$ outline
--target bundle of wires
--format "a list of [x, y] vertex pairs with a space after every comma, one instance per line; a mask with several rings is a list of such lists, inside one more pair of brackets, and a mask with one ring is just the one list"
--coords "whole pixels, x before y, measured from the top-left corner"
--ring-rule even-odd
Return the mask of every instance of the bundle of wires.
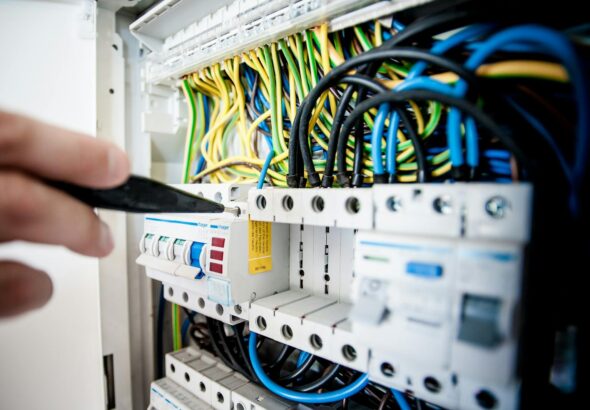
[[[568, 188], [571, 215], [581, 212], [580, 196], [589, 149], [588, 84], [576, 44], [560, 31], [535, 25], [506, 26], [468, 21], [458, 13], [424, 18], [406, 26], [395, 20], [380, 20], [329, 33], [328, 24], [304, 31], [188, 75], [182, 82], [189, 113], [182, 182], [237, 182], [284, 187], [361, 187], [376, 183], [437, 182], [456, 180], [506, 182], [534, 180], [551, 173]], [[390, 398], [396, 400], [400, 408], [409, 408], [403, 394], [381, 388], [362, 375], [283, 345], [277, 356], [264, 360], [258, 356], [261, 345], [271, 344], [248, 334], [243, 326], [231, 328], [209, 320], [198, 331], [211, 339], [206, 345], [229, 366], [284, 398], [306, 403], [323, 403], [361, 396], [373, 408], [387, 408]], [[175, 334], [179, 334], [179, 320], [175, 321]]]
[[[251, 333], [243, 323], [231, 326], [210, 318], [199, 321], [195, 320], [194, 313], [187, 311], [187, 320], [193, 323], [191, 337], [200, 348], [207, 350], [219, 357], [224, 364], [254, 382], [262, 384], [270, 391], [284, 398], [302, 403], [313, 404], [340, 402], [345, 403], [351, 399], [370, 408], [388, 409], [393, 408], [411, 409], [407, 396], [401, 392], [389, 389], [369, 381], [368, 376], [318, 357], [311, 354]], [[192, 335], [196, 331], [200, 336]]]
[[[469, 25], [442, 39], [437, 36], [463, 22], [454, 18], [438, 16], [421, 20], [406, 27], [394, 20], [390, 28], [380, 20], [331, 33], [325, 25], [296, 34], [189, 75], [181, 82], [189, 110], [183, 181], [188, 182], [257, 182], [260, 188], [266, 183], [277, 186], [362, 186], [373, 183], [458, 180], [509, 182], [527, 177], [527, 166], [534, 162], [531, 145], [546, 145], [572, 192], [574, 209], [588, 149], [587, 85], [575, 47], [563, 34], [548, 28], [530, 25], [499, 29], [492, 24]], [[532, 97], [542, 104], [547, 115], [539, 117], [523, 101]], [[557, 140], [554, 131], [564, 122], [573, 131]], [[563, 107], [571, 107], [573, 94], [577, 108], [575, 117]], [[565, 152], [575, 152], [575, 158], [567, 159]], [[564, 100], [563, 106], [553, 103], [556, 99]], [[533, 137], [517, 135], [525, 132]]]

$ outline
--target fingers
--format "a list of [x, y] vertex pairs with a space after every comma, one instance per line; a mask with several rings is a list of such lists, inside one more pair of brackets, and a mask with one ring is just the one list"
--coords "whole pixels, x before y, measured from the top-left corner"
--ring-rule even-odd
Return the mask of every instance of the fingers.
[[129, 177], [129, 166], [127, 158], [124, 152], [115, 146], [88, 136], [49, 125], [18, 115], [0, 112], [0, 167], [14, 167], [45, 178], [59, 180], [90, 187], [105, 188], [117, 186], [124, 182]]
[[107, 255], [113, 249], [113, 241], [108, 227], [100, 221], [96, 214], [87, 206], [60, 191], [53, 189], [26, 175], [13, 171], [0, 172], [0, 242], [18, 239], [34, 242], [63, 245], [74, 251], [85, 255], [101, 257]]
[[46, 304], [53, 292], [53, 287], [50, 278], [43, 272], [16, 262], [0, 261], [0, 318], [8, 317], [20, 314], [40, 307]]

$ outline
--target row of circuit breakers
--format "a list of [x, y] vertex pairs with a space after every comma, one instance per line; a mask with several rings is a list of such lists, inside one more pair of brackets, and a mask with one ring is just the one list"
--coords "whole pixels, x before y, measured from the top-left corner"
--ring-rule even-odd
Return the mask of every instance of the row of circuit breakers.
[[[167, 300], [228, 324], [248, 321], [251, 331], [367, 374], [373, 382], [403, 391], [411, 391], [416, 397], [446, 408], [516, 408], [519, 388], [516, 366], [519, 321], [518, 316], [525, 246], [529, 242], [532, 192], [530, 184], [466, 184], [387, 184], [364, 189], [257, 189], [251, 185], [222, 184], [184, 185], [179, 188], [240, 208], [241, 214], [146, 215], [138, 263], [145, 266], [148, 276], [163, 283]], [[169, 377], [152, 389], [152, 408], [160, 409], [154, 388], [161, 393], [179, 387], [198, 396], [198, 386], [191, 390]], [[277, 398], [248, 405], [243, 409], [292, 408]], [[207, 403], [216, 408], [231, 408], [215, 402], [213, 395]], [[244, 389], [264, 389], [256, 385]]]

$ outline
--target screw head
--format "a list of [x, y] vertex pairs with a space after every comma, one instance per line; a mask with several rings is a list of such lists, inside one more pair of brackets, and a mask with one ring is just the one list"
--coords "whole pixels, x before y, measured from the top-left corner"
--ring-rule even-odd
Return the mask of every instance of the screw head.
[[386, 206], [389, 211], [394, 212], [398, 212], [401, 210], [402, 206], [402, 201], [400, 197], [396, 196], [390, 196], [386, 201]]
[[437, 213], [445, 215], [450, 214], [452, 211], [452, 202], [450, 197], [446, 196], [440, 196], [442, 197], [437, 197], [433, 202], [433, 207]]
[[485, 209], [487, 214], [496, 219], [501, 219], [505, 217], [508, 212], [510, 208], [510, 204], [504, 197], [500, 196], [494, 196], [487, 201], [485, 205]]
[[381, 286], [381, 281], [377, 280], [371, 280], [369, 283], [369, 289], [374, 292], [375, 291], [379, 290]]

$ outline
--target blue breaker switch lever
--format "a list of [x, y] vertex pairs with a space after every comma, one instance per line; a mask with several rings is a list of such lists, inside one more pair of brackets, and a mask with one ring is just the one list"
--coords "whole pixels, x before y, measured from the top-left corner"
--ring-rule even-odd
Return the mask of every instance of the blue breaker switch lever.
[[190, 265], [200, 269], [200, 271], [195, 277], [195, 279], [201, 279], [204, 275], [203, 271], [204, 267], [201, 264], [201, 257], [203, 253], [203, 248], [205, 247], [205, 243], [197, 242], [193, 242], [191, 246], [190, 253]]

